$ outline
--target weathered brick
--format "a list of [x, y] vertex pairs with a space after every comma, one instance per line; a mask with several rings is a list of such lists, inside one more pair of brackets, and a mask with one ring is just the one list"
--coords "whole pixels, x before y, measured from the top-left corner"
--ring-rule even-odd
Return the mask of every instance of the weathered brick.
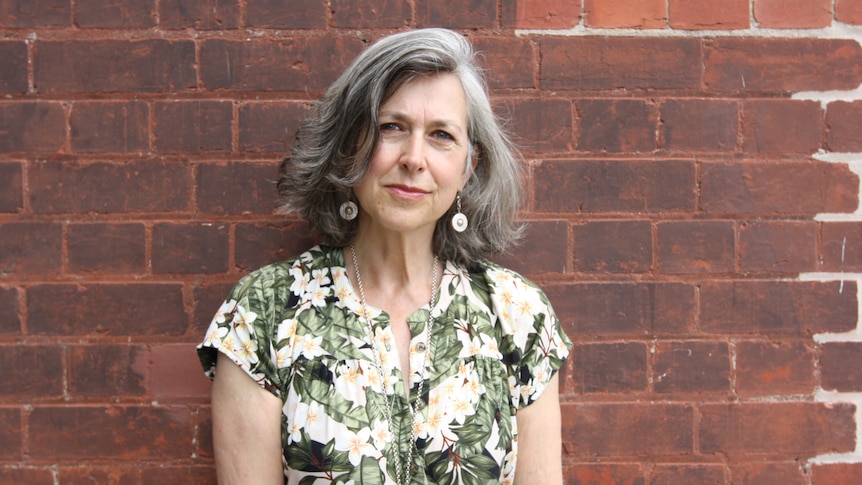
[[531, 98], [510, 100], [505, 108], [511, 113], [504, 117], [511, 120], [514, 141], [523, 151], [541, 153], [571, 151], [573, 143], [573, 131], [574, 122], [571, 102], [559, 99], [540, 99]]
[[744, 272], [798, 273], [817, 270], [818, 262], [816, 248], [817, 228], [814, 222], [757, 221], [746, 224], [741, 227], [739, 235], [740, 269]]
[[44, 468], [28, 467], [24, 468], [12, 467], [0, 467], [0, 483], [7, 485], [53, 485], [56, 483], [53, 476], [51, 468]]
[[13, 162], [0, 162], [0, 212], [19, 212], [23, 206], [23, 171], [21, 163]]
[[648, 271], [652, 265], [652, 253], [653, 249], [651, 224], [646, 221], [597, 221], [573, 226], [575, 265], [576, 271], [611, 273], [635, 273]]
[[585, 25], [594, 28], [626, 28], [649, 29], [661, 29], [667, 26], [667, 9], [665, 0], [617, 0], [613, 2], [608, 2], [600, 0], [584, 0]]
[[225, 164], [203, 163], [197, 167], [197, 186], [196, 190], [197, 206], [202, 212], [216, 214], [271, 214], [276, 207], [278, 168], [278, 160], [264, 163], [234, 162]]
[[857, 152], [862, 151], [862, 134], [858, 128], [862, 123], [862, 101], [847, 102], [843, 101], [835, 101], [828, 104], [826, 115], [826, 123], [829, 128], [828, 135], [828, 144], [830, 151], [843, 152]]
[[158, 274], [180, 274], [217, 273], [227, 271], [229, 259], [229, 225], [222, 223], [156, 223], [152, 230], [152, 272]]
[[19, 290], [16, 288], [8, 288], [0, 287], [0, 335], [9, 334], [20, 334], [22, 331], [19, 313]]
[[733, 223], [729, 221], [673, 221], [658, 223], [657, 239], [658, 267], [661, 273], [673, 274], [729, 273], [735, 270], [735, 240]]
[[37, 274], [57, 274], [62, 270], [62, 228], [59, 223], [43, 222], [0, 223], [0, 273]]
[[105, 345], [77, 345], [69, 347], [69, 392], [74, 397], [142, 396], [147, 392], [147, 383], [149, 375], [149, 358], [147, 349], [140, 345]]
[[567, 273], [569, 257], [568, 242], [568, 224], [564, 221], [523, 221], [526, 225], [526, 230], [523, 238], [516, 249], [494, 257], [494, 261], [504, 266], [526, 275], [535, 276], [551, 273]]
[[44, 152], [53, 153], [58, 151], [66, 141], [66, 122], [64, 110], [60, 103], [39, 101], [24, 101], [20, 102], [0, 102], [0, 152]]
[[862, 342], [827, 342], [822, 345], [820, 352], [820, 363], [821, 387], [825, 390], [834, 390], [840, 392], [862, 392], [862, 376], [858, 371], [862, 362]]
[[[862, 4], [857, 0], [835, 0], [835, 20], [845, 23], [855, 25], [862, 25]], [[820, 484], [812, 484], [816, 485]]]
[[243, 152], [255, 152], [259, 151], [285, 153], [289, 152], [300, 123], [306, 115], [307, 103], [268, 101], [264, 102], [252, 102], [241, 104], [239, 111], [239, 150]]
[[318, 92], [326, 88], [361, 50], [365, 44], [355, 37], [325, 37], [292, 38], [273, 40], [256, 39], [243, 42], [216, 39], [204, 41], [200, 49], [200, 75], [204, 86], [209, 90], [226, 89], [240, 91], [275, 91]]
[[26, 369], [26, 372], [6, 372], [0, 383], [0, 400], [6, 401], [11, 400], [15, 401], [25, 398], [56, 398], [61, 396], [63, 392], [63, 351], [60, 346], [52, 345], [33, 345], [12, 344], [8, 345], [0, 345], [0, 367], [7, 369]]
[[588, 99], [575, 101], [579, 128], [577, 146], [579, 150], [605, 152], [653, 152], [656, 148], [656, 134], [658, 115], [656, 107], [644, 100], [621, 100]]
[[67, 239], [68, 269], [73, 272], [100, 272], [128, 274], [141, 274], [146, 271], [145, 228], [143, 224], [73, 224], [68, 226]]
[[196, 30], [236, 29], [239, 25], [239, 7], [238, 2], [231, 0], [212, 0], [204, 2], [197, 0], [159, 0], [159, 24], [162, 28], [175, 29], [192, 28]]
[[92, 163], [60, 162], [38, 162], [30, 165], [28, 171], [30, 206], [34, 212], [46, 214], [57, 213], [84, 213], [88, 212], [107, 213], [142, 212], [182, 212], [190, 209], [192, 180], [190, 166], [185, 162], [154, 160], [145, 160], [122, 163], [96, 162]]
[[701, 172], [701, 207], [705, 212], [797, 215], [813, 215], [819, 213], [853, 212], [857, 208], [859, 177], [849, 169], [847, 165], [813, 161], [791, 161], [776, 163], [764, 162], [738, 163], [732, 162], [704, 163]]
[[412, 17], [410, 4], [405, 0], [333, 0], [330, 7], [332, 11], [332, 27], [351, 28], [397, 28], [408, 24]]
[[821, 135], [823, 131], [823, 117], [819, 103], [810, 101], [782, 100], [754, 100], [745, 102], [743, 106], [743, 120], [742, 124], [743, 148], [745, 152], [759, 154], [811, 154], [821, 148]]
[[155, 0], [130, 0], [106, 2], [99, 0], [75, 0], [75, 24], [82, 28], [140, 29], [152, 28], [156, 25], [155, 16]]
[[[568, 456], [589, 458], [595, 460], [600, 457], [617, 456], [684, 454], [692, 454], [694, 442], [693, 429], [694, 422], [693, 409], [688, 405], [659, 403], [643, 404], [618, 404], [592, 403], [586, 404], [564, 403], [562, 407], [562, 438]], [[639, 439], [631, 439], [635, 435]]]
[[760, 28], [821, 28], [831, 26], [832, 18], [832, 0], [759, 0], [753, 3], [753, 8], [754, 17]]
[[862, 272], [862, 227], [862, 223], [856, 222], [830, 222], [822, 224], [822, 270], [833, 272], [847, 271], [852, 272]]
[[141, 469], [143, 484], [164, 483], [181, 483], [187, 485], [211, 485], [216, 483], [216, 475], [214, 466], [198, 465], [191, 465], [187, 466], [177, 465], [170, 466], [149, 467]]
[[311, 0], [255, 0], [248, 3], [246, 7], [247, 13], [246, 24], [251, 27], [294, 29], [313, 29], [326, 27], [326, 18], [327, 10], [326, 5], [322, 2]]
[[204, 335], [217, 311], [226, 298], [236, 282], [234, 281], [227, 283], [199, 284], [194, 287], [194, 317], [193, 328], [191, 334], [196, 336], [202, 340]]
[[0, 56], [4, 61], [4, 68], [0, 73], [0, 92], [5, 93], [22, 93], [28, 91], [28, 79], [27, 66], [28, 60], [27, 47], [24, 42], [16, 41], [2, 41], [0, 44]]
[[536, 88], [535, 71], [537, 64], [535, 51], [532, 43], [528, 38], [496, 37], [473, 37], [469, 39], [475, 48], [480, 54], [478, 59], [481, 63], [490, 89], [507, 88]]
[[28, 331], [36, 335], [60, 335], [64, 336], [85, 335], [114, 336], [163, 335], [180, 335], [185, 333], [188, 326], [185, 320], [181, 285], [175, 284], [99, 284], [93, 285], [55, 284], [37, 285], [27, 289]]
[[699, 89], [701, 81], [701, 45], [699, 40], [684, 38], [584, 37], [572, 36], [562, 37], [548, 36], [540, 39], [541, 55], [540, 80], [542, 88], [550, 90], [576, 89], [580, 90], [651, 89]]
[[660, 464], [651, 472], [650, 485], [705, 484], [721, 484], [728, 483], [724, 466], [719, 464], [665, 465]]
[[196, 452], [199, 457], [206, 458], [214, 458], [213, 437], [213, 428], [211, 407], [202, 407], [197, 409], [196, 424], [196, 443], [197, 445]]
[[516, 2], [515, 28], [524, 29], [569, 29], [578, 25], [580, 18], [581, 5], [579, 0], [520, 0]]
[[828, 464], [813, 464], [811, 468], [811, 485], [823, 485], [850, 484], [856, 482], [862, 474], [862, 463], [830, 463]]
[[635, 336], [688, 334], [695, 319], [695, 292], [692, 286], [680, 283], [593, 283], [568, 285], [545, 285], [544, 289], [570, 336], [587, 335], [628, 335]]
[[41, 93], [80, 92], [104, 93], [109, 92], [168, 92], [196, 88], [195, 64], [195, 49], [193, 41], [171, 41], [159, 39], [147, 39], [134, 41], [117, 40], [81, 41], [49, 41], [37, 43], [33, 63], [34, 77], [36, 90]]
[[695, 168], [693, 162], [673, 160], [632, 162], [619, 160], [555, 160], [541, 162], [535, 166], [533, 175], [534, 185], [535, 210], [542, 212], [582, 212], [586, 213], [607, 212], [662, 212], [695, 210]]
[[156, 102], [153, 108], [153, 131], [154, 139], [153, 146], [156, 151], [163, 152], [195, 153], [208, 152], [229, 152], [232, 148], [233, 104], [229, 101], [172, 101], [168, 102]]
[[697, 30], [726, 30], [745, 29], [749, 27], [749, 0], [726, 0], [720, 3], [707, 0], [668, 0], [669, 25], [674, 29]]
[[[21, 428], [21, 411], [17, 408], [0, 408], [0, 461], [19, 461], [23, 455]], [[0, 466], [0, 474], [2, 474], [4, 469]]]
[[809, 336], [816, 333], [833, 332], [846, 332], [856, 327], [857, 317], [856, 284], [852, 282], [741, 281], [705, 281], [700, 286], [701, 329], [707, 333], [726, 334], [796, 336]]
[[74, 104], [70, 117], [71, 147], [74, 152], [91, 152], [112, 153], [145, 152], [149, 150], [149, 105], [144, 102], [131, 101], [133, 102], [78, 102]]
[[664, 102], [661, 107], [661, 142], [662, 148], [673, 151], [732, 151], [737, 147], [739, 108], [738, 103], [731, 101], [695, 99], [671, 99]]
[[[807, 485], [807, 476], [802, 464], [795, 462], [762, 463], [758, 461], [753, 463], [746, 462], [735, 466], [731, 466], [731, 475], [734, 479], [734, 484], [745, 485]], [[829, 482], [832, 483], [841, 483], [839, 482]]]
[[143, 485], [141, 481], [141, 472], [139, 468], [131, 466], [126, 466], [111, 465], [107, 466], [59, 466], [57, 472], [59, 484], [91, 483], [96, 484], [125, 485]]
[[4, 0], [0, 5], [0, 26], [12, 28], [55, 27], [70, 26], [72, 17], [71, 5], [68, 0]]
[[198, 358], [194, 348], [195, 344], [185, 343], [181, 344], [167, 344], [155, 345], [151, 347], [151, 362], [152, 396], [161, 402], [174, 398], [197, 398], [208, 402], [212, 387], [210, 381], [204, 375]]
[[572, 463], [564, 465], [564, 475], [569, 485], [643, 485], [646, 483], [644, 477], [644, 472], [638, 465], [632, 464], [625, 464]]
[[857, 42], [847, 39], [820, 39], [718, 38], [706, 41], [704, 83], [709, 91], [723, 92], [784, 93], [812, 90], [821, 91], [855, 89], [862, 81], [862, 47]]
[[60, 407], [35, 407], [29, 416], [29, 437], [28, 446], [30, 453], [46, 460], [80, 460], [95, 457], [122, 459], [133, 459], [140, 461], [173, 459], [190, 456], [192, 449], [192, 441], [189, 410], [185, 407], [145, 406], [67, 406]]
[[830, 452], [853, 452], [855, 444], [854, 406], [847, 404], [827, 404], [807, 402], [771, 402], [767, 403], [726, 404], [705, 404], [700, 407], [701, 418], [697, 425], [700, 451], [706, 454], [760, 454], [775, 455], [792, 453], [800, 459]]
[[810, 339], [799, 340], [763, 341], [743, 341], [736, 344], [736, 392], [742, 396], [761, 396], [811, 394], [814, 389], [814, 356]]
[[730, 375], [731, 365], [729, 350], [726, 343], [716, 342], [681, 341], [683, 342], [660, 342], [656, 343], [653, 385], [655, 392], [660, 394], [677, 393], [683, 394], [688, 393], [730, 393], [731, 389]]
[[418, 26], [427, 27], [444, 25], [450, 28], [460, 29], [481, 28], [493, 28], [497, 26], [497, 2], [493, 0], [451, 0], [445, 3], [434, 0], [415, 0], [416, 20]]
[[575, 386], [578, 394], [599, 393], [635, 392], [647, 390], [647, 347], [645, 343], [627, 342], [625, 343], [599, 343], [576, 345], [573, 350], [573, 355], [575, 370]]

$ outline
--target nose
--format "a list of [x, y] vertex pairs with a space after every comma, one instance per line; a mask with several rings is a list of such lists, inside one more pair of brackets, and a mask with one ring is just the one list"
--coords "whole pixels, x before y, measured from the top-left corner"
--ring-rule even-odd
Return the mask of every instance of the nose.
[[401, 166], [409, 171], [413, 171], [422, 172], [426, 167], [426, 156], [424, 138], [418, 134], [411, 134], [411, 136], [407, 137], [403, 143], [401, 157]]

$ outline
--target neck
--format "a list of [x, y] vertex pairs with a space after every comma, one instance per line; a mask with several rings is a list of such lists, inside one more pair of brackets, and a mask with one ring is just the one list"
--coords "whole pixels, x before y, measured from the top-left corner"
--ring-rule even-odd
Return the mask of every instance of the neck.
[[363, 279], [367, 281], [366, 285], [384, 288], [407, 287], [411, 285], [430, 285], [430, 276], [433, 270], [434, 260], [433, 245], [430, 237], [405, 235], [400, 233], [386, 235], [379, 232], [365, 232], [360, 229], [353, 243], [361, 269]]

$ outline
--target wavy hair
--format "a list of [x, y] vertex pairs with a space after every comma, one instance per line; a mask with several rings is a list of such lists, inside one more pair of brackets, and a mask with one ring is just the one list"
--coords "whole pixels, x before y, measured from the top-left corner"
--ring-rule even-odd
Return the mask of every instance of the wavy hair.
[[469, 219], [469, 226], [462, 234], [453, 230], [449, 222], [456, 211], [454, 204], [436, 224], [433, 243], [435, 252], [444, 258], [462, 264], [470, 264], [505, 250], [519, 238], [522, 231], [516, 220], [522, 197], [520, 156], [492, 111], [485, 79], [470, 43], [461, 35], [446, 29], [433, 28], [407, 31], [382, 38], [360, 54], [316, 103], [300, 127], [290, 156], [282, 161], [278, 184], [279, 214], [296, 213], [307, 221], [311, 229], [328, 244], [342, 246], [349, 244], [356, 235], [360, 218], [345, 222], [339, 215], [339, 206], [352, 198], [352, 189], [366, 172], [379, 134], [378, 109], [398, 88], [417, 76], [451, 73], [459, 79], [466, 95], [470, 150], [476, 165], [461, 193], [462, 211]]

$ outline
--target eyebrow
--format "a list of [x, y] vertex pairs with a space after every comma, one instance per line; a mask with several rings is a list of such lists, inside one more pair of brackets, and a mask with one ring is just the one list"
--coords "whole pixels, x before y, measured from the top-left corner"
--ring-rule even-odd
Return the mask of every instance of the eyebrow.
[[[445, 127], [451, 129], [457, 129], [462, 131], [466, 131], [466, 126], [461, 126], [461, 124], [456, 121], [451, 120], [447, 118], [440, 118], [438, 119], [432, 119], [430, 126], [437, 127]], [[396, 121], [407, 122], [413, 122], [412, 118], [399, 111], [380, 111], [378, 114], [378, 119], [386, 118], [390, 118]]]

